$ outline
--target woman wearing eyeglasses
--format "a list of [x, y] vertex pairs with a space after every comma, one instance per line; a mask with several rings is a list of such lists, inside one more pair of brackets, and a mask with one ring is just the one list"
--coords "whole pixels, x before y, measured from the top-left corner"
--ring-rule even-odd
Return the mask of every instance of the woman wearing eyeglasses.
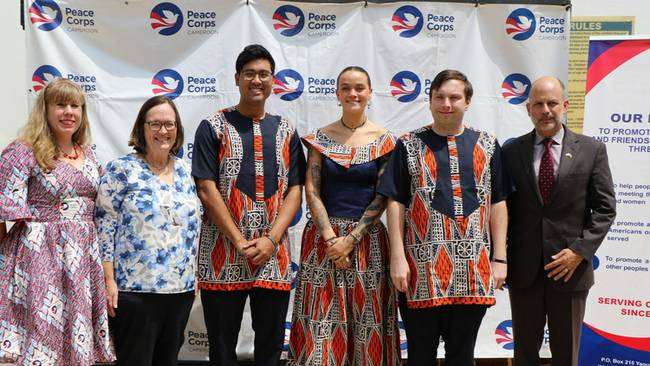
[[96, 220], [105, 275], [107, 303], [111, 329], [113, 333], [118, 365], [176, 365], [178, 352], [183, 342], [183, 332], [188, 319], [194, 298], [195, 280], [195, 262], [199, 223], [199, 206], [194, 183], [187, 163], [175, 156], [183, 142], [183, 130], [178, 112], [173, 102], [165, 96], [156, 96], [146, 101], [139, 111], [129, 142], [135, 152], [110, 162], [101, 181], [97, 199]]

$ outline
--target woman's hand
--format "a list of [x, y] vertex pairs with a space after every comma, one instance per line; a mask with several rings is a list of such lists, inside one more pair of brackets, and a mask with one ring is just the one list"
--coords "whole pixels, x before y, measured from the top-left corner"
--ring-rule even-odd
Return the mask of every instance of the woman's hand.
[[330, 241], [328, 246], [325, 251], [327, 256], [335, 263], [337, 269], [346, 269], [351, 267], [351, 261], [349, 257], [354, 247], [354, 240], [350, 235], [343, 237], [338, 237]]
[[115, 309], [118, 307], [118, 288], [115, 279], [106, 279], [105, 283], [106, 287], [106, 293], [107, 307], [108, 315], [111, 317], [115, 317], [116, 315]]

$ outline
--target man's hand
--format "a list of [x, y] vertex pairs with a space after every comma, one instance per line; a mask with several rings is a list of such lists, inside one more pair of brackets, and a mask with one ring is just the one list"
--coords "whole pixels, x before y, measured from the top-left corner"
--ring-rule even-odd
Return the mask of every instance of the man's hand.
[[507, 273], [507, 264], [493, 261], [491, 263], [492, 274], [494, 279], [494, 285], [495, 289], [502, 290], [504, 285]]
[[570, 280], [575, 270], [584, 259], [583, 257], [579, 255], [569, 248], [565, 248], [558, 253], [552, 256], [553, 261], [546, 265], [544, 268], [547, 272], [547, 277], [556, 281], [563, 279], [565, 283]]
[[[268, 261], [275, 251], [275, 247], [272, 241], [268, 237], [264, 236], [250, 241], [248, 242], [247, 257], [255, 265], [262, 265]], [[249, 253], [252, 256], [248, 256]]]
[[247, 258], [251, 258], [255, 255], [257, 254], [257, 250], [255, 250], [255, 248], [254, 244], [250, 244], [253, 242], [246, 241], [243, 237], [240, 240], [235, 243], [234, 244], [234, 245], [238, 252], [239, 252]]
[[408, 290], [410, 278], [410, 269], [406, 258], [402, 256], [397, 258], [395, 256], [391, 256], [390, 263], [390, 273], [393, 284], [398, 291], [406, 293]]

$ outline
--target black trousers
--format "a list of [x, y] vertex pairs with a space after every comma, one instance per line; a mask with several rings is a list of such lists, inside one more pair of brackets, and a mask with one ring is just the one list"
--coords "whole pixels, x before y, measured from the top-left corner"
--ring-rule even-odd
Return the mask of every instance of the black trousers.
[[289, 291], [284, 291], [255, 288], [249, 290], [239, 291], [221, 291], [201, 290], [201, 297], [204, 315], [209, 341], [210, 366], [237, 366], [236, 347], [246, 300], [250, 295], [250, 300], [252, 327], [255, 333], [254, 344], [254, 364], [258, 366], [274, 366], [279, 363], [285, 336], [285, 325], [290, 293]]
[[408, 366], [429, 366], [435, 364], [440, 337], [444, 340], [445, 356], [445, 364], [456, 366], [474, 366], [474, 349], [479, 328], [487, 309], [486, 305], [446, 305], [428, 308], [408, 309], [406, 305], [406, 297], [400, 292], [399, 301], [400, 312], [404, 323], [408, 346]]
[[115, 318], [109, 318], [109, 324], [113, 334], [118, 366], [177, 366], [178, 353], [184, 341], [184, 332], [194, 300], [194, 291], [175, 294], [140, 293], [130, 292], [118, 292], [118, 305]]
[[577, 291], [565, 292], [555, 291], [546, 285], [547, 278], [538, 278], [533, 286], [526, 288], [509, 288], [513, 326], [514, 344], [514, 366], [527, 366], [540, 365], [539, 351], [543, 340], [545, 323], [548, 321], [550, 347], [552, 355], [552, 366], [577, 366], [582, 324], [588, 291]]

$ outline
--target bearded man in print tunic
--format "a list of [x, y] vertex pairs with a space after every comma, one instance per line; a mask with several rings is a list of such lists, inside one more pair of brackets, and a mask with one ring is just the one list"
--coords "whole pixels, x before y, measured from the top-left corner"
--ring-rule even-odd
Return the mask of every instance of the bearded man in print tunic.
[[434, 123], [400, 137], [377, 192], [388, 197], [388, 224], [391, 249], [391, 277], [400, 294], [400, 311], [404, 320], [408, 345], [408, 361], [410, 366], [434, 364], [440, 336], [445, 340], [445, 358], [448, 365], [473, 365], [473, 352], [478, 329], [487, 308], [495, 303], [494, 290], [502, 287], [507, 272], [505, 241], [507, 222], [505, 199], [512, 189], [502, 164], [500, 147], [495, 137], [484, 132], [464, 126], [463, 117], [472, 97], [472, 86], [464, 74], [454, 70], [444, 70], [436, 76], [431, 86], [430, 108]]
[[210, 365], [237, 365], [236, 345], [246, 299], [250, 297], [252, 323], [255, 330], [254, 353], [255, 363], [261, 365], [274, 365], [278, 363], [284, 341], [285, 324], [291, 286], [290, 247], [286, 231], [300, 206], [305, 163], [303, 152], [296, 130], [282, 117], [265, 113], [265, 101], [269, 97], [274, 80], [274, 59], [264, 47], [250, 44], [237, 57], [235, 80], [240, 92], [240, 99], [238, 105], [215, 112], [202, 121], [196, 132], [192, 171], [197, 183], [198, 194], [204, 206], [206, 215], [201, 231], [199, 255], [199, 285], [209, 341]]

